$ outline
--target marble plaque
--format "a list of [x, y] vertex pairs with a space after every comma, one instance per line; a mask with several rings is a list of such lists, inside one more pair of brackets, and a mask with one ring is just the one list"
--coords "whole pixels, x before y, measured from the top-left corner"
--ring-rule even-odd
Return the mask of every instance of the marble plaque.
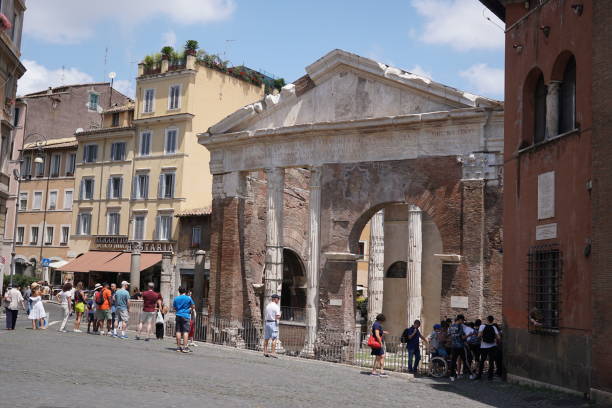
[[540, 220], [555, 217], [555, 172], [548, 172], [538, 175], [538, 219]]
[[536, 240], [545, 240], [557, 238], [557, 224], [555, 223], [551, 223], [553, 224], [548, 224], [536, 226]]
[[468, 297], [466, 296], [451, 296], [451, 307], [453, 308], [457, 308], [468, 309]]
[[342, 299], [330, 299], [329, 304], [331, 306], [342, 306]]

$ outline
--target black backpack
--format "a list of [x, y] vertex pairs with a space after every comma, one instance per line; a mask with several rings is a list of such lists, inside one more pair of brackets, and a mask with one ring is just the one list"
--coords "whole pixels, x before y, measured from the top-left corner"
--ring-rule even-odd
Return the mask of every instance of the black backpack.
[[100, 290], [95, 296], [95, 303], [100, 306], [104, 304], [104, 301], [103, 290]]
[[494, 326], [493, 325], [489, 325], [487, 324], [483, 330], [482, 340], [486, 343], [494, 343], [496, 339], [496, 335]]

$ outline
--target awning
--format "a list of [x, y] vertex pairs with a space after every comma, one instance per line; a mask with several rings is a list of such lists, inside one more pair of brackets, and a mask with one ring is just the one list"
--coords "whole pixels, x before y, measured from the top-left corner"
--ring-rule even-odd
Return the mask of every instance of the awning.
[[[121, 253], [120, 255], [111, 259], [99, 267], [91, 268], [92, 271], [110, 272], [125, 273], [129, 273], [131, 268], [131, 253]], [[160, 262], [162, 258], [161, 254], [157, 253], [141, 253], [140, 260], [140, 272]]]
[[56, 261], [49, 263], [49, 267], [54, 268], [60, 268], [68, 264], [69, 263], [68, 261], [60, 260], [58, 261]]
[[[74, 272], [92, 272], [90, 271], [104, 272], [129, 273], [131, 268], [131, 253], [120, 252], [116, 251], [89, 251], [67, 264], [58, 269], [59, 271]], [[142, 253], [140, 260], [140, 271], [148, 268], [161, 261], [162, 256], [158, 253]]]

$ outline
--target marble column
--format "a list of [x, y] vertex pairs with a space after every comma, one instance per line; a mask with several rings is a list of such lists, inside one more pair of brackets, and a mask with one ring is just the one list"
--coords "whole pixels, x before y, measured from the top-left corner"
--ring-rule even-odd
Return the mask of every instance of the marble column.
[[321, 188], [320, 184], [321, 176], [321, 167], [312, 167], [310, 174], [309, 217], [309, 258], [307, 274], [306, 311], [305, 319], [307, 334], [303, 354], [309, 355], [313, 355], [316, 338], [318, 324], [318, 305], [320, 265], [320, 222]]
[[407, 274], [407, 327], [410, 327], [416, 319], [420, 319], [422, 310], [421, 276], [422, 262], [422, 211], [417, 207], [412, 205], [409, 207], [408, 222], [408, 251]]
[[196, 307], [196, 311], [198, 314], [201, 313], [203, 306], [204, 280], [205, 280], [204, 274], [205, 264], [205, 256], [206, 252], [202, 250], [197, 250], [195, 258], [194, 280], [193, 289], [193, 299], [195, 303]]
[[173, 294], [171, 286], [171, 282], [173, 270], [172, 263], [172, 253], [162, 253], [162, 260], [160, 282], [160, 293], [163, 299], [164, 304], [168, 306], [170, 305], [170, 300]]
[[372, 325], [377, 315], [383, 312], [384, 270], [384, 210], [380, 210], [371, 218], [370, 223], [369, 261], [368, 264], [368, 302], [367, 306], [368, 322], [368, 330]]
[[546, 108], [546, 137], [551, 138], [557, 136], [559, 133], [559, 117], [560, 89], [561, 81], [552, 81], [547, 85]]
[[130, 278], [130, 285], [133, 291], [135, 289], [140, 292], [140, 262], [141, 252], [142, 248], [140, 242], [133, 242], [131, 246], [131, 255]]
[[264, 170], [267, 176], [267, 206], [266, 229], [266, 249], [264, 291], [264, 306], [270, 301], [270, 297], [274, 294], [281, 295], [282, 285], [283, 253], [283, 240], [282, 236], [283, 224], [282, 218], [283, 214], [284, 168], [273, 168]]

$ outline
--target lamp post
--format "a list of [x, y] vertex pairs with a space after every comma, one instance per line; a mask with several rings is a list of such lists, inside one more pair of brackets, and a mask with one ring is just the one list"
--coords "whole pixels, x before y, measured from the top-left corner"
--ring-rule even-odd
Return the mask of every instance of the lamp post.
[[19, 168], [14, 170], [13, 174], [15, 179], [18, 183], [15, 205], [15, 213], [13, 229], [13, 234], [10, 269], [10, 281], [9, 285], [13, 286], [13, 277], [15, 273], [16, 240], [16, 236], [19, 212], [19, 201], [22, 175], [20, 173], [24, 160], [23, 161], [24, 148], [26, 141], [30, 139], [31, 137], [36, 136], [37, 138], [35, 146], [36, 150], [36, 156], [34, 159], [34, 163], [40, 164], [44, 162], [42, 147], [47, 144], [47, 138], [39, 133], [36, 132], [26, 135], [22, 141], [22, 145], [19, 151], [19, 159], [18, 157]]

